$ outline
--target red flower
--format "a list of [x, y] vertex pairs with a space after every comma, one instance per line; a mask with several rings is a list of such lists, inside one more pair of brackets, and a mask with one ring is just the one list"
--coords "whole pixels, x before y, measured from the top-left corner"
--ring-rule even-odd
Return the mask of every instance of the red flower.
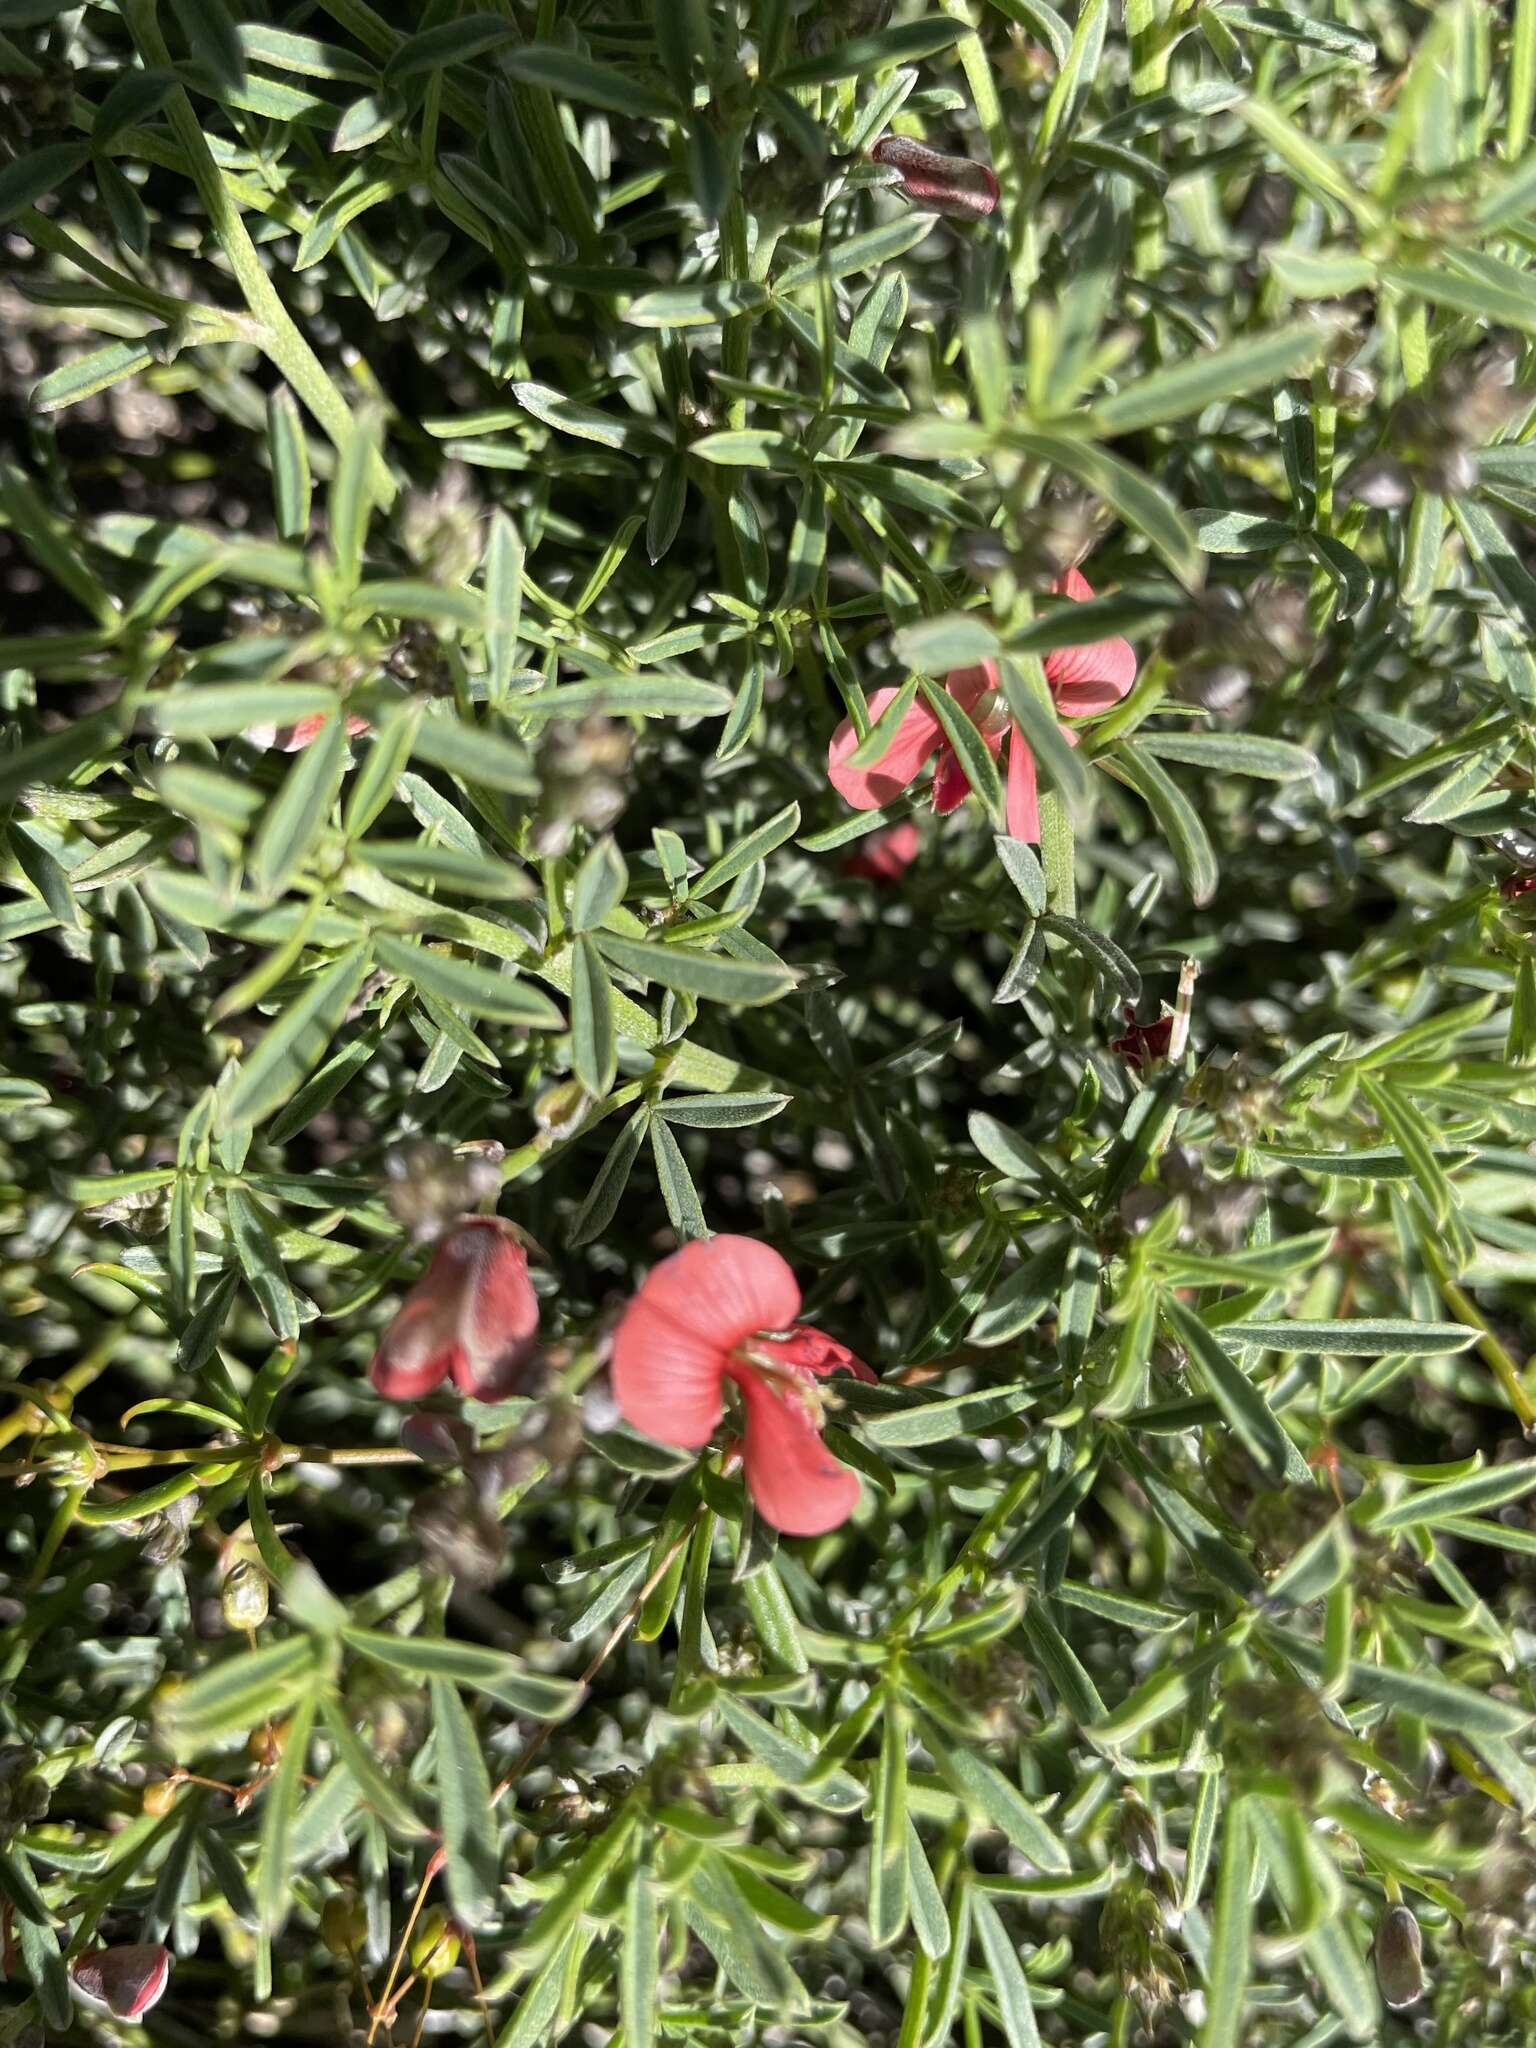
[[70, 1965], [74, 1982], [86, 1997], [105, 2005], [116, 2018], [137, 2021], [160, 2000], [166, 1987], [172, 1960], [169, 1949], [161, 1945], [121, 1945], [81, 1952]]
[[[243, 737], [258, 748], [290, 752], [302, 751], [311, 744], [327, 721], [328, 713], [317, 713], [301, 718], [292, 726], [280, 728], [269, 723], [248, 728]], [[345, 717], [348, 735], [355, 738], [369, 730], [368, 720], [349, 712]]]
[[908, 820], [870, 835], [840, 866], [844, 875], [880, 882], [898, 882], [918, 852], [920, 841], [919, 827], [912, 821]]
[[965, 158], [944, 154], [906, 136], [886, 135], [870, 151], [871, 158], [900, 172], [903, 195], [922, 210], [953, 216], [982, 218], [994, 211], [999, 199], [999, 182], [989, 167]]
[[742, 1235], [724, 1235], [689, 1244], [653, 1268], [624, 1313], [615, 1337], [611, 1382], [620, 1410], [633, 1429], [655, 1440], [690, 1450], [706, 1444], [722, 1418], [724, 1382], [736, 1383], [746, 1410], [744, 1461], [746, 1485], [763, 1519], [786, 1535], [817, 1535], [842, 1524], [859, 1500], [859, 1479], [823, 1445], [824, 1399], [815, 1383], [840, 1369], [873, 1381], [869, 1367], [816, 1329], [796, 1323], [802, 1295], [788, 1263], [774, 1249]]
[[1111, 1049], [1121, 1055], [1129, 1065], [1139, 1072], [1156, 1060], [1165, 1058], [1169, 1055], [1175, 1017], [1171, 1012], [1148, 1024], [1138, 1023], [1133, 1008], [1126, 1006], [1122, 1013], [1128, 1028], [1125, 1035], [1110, 1041]]
[[422, 1398], [450, 1375], [462, 1394], [487, 1401], [502, 1400], [516, 1391], [536, 1343], [539, 1313], [524, 1252], [512, 1225], [499, 1217], [464, 1216], [442, 1239], [425, 1274], [410, 1292], [382, 1338], [369, 1371], [373, 1386], [388, 1399], [406, 1401]]
[[[934, 712], [919, 700], [908, 710], [880, 761], [872, 768], [853, 768], [848, 761], [860, 742], [850, 720], [841, 722], [829, 747], [828, 772], [833, 786], [858, 810], [880, 809], [905, 790], [930, 757], [936, 757], [933, 790], [935, 810], [942, 815], [956, 809], [969, 793], [969, 781]], [[1035, 758], [1021, 731], [1012, 722], [999, 692], [997, 664], [990, 661], [949, 674], [947, 691], [975, 721], [994, 755], [1007, 743], [1006, 821], [1010, 836], [1038, 843], [1040, 835]], [[1059, 713], [1068, 718], [1103, 714], [1128, 693], [1136, 677], [1136, 656], [1126, 640], [1118, 638], [1090, 645], [1054, 650], [1045, 657], [1044, 668]], [[1056, 583], [1057, 591], [1080, 603], [1095, 593], [1075, 567]], [[877, 690], [869, 701], [870, 720], [876, 720], [897, 694], [894, 687]]]

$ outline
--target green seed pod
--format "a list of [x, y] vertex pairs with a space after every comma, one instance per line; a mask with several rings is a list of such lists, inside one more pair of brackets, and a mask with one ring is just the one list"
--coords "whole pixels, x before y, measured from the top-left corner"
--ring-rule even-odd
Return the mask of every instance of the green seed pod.
[[356, 1892], [341, 1891], [332, 1894], [325, 1900], [320, 1917], [320, 1931], [323, 1942], [330, 1953], [339, 1958], [356, 1954], [362, 1947], [367, 1935], [367, 1913], [363, 1902]]
[[221, 1604], [224, 1620], [231, 1629], [253, 1630], [265, 1623], [269, 1610], [269, 1591], [265, 1573], [260, 1566], [245, 1560], [239, 1560], [234, 1564], [224, 1582], [221, 1592]]
[[1423, 1993], [1422, 1938], [1418, 1922], [1410, 1909], [1398, 1904], [1390, 1909], [1378, 1927], [1374, 1945], [1374, 1962], [1379, 1987], [1385, 2003], [1393, 2009], [1403, 2009], [1415, 2003]]
[[412, 1966], [423, 1978], [431, 1980], [443, 1975], [454, 1967], [459, 1959], [461, 1943], [458, 1931], [445, 1909], [437, 1907], [424, 1914], [410, 1950]]

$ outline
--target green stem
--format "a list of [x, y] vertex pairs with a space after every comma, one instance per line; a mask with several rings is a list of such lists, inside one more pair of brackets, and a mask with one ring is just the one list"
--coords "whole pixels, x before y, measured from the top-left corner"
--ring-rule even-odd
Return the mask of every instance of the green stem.
[[[286, 309], [244, 226], [243, 218], [210, 151], [199, 120], [185, 89], [177, 88], [167, 103], [168, 119], [186, 158], [217, 242], [236, 279], [249, 310], [260, 326], [262, 349], [339, 450], [353, 432], [352, 412]], [[131, 34], [147, 66], [169, 70], [170, 58], [155, 15], [154, 0], [129, 0], [125, 10]], [[394, 482], [381, 458], [376, 458], [374, 488], [381, 503], [388, 506], [395, 494]]]
[[1509, 1404], [1527, 1435], [1536, 1434], [1536, 1407], [1521, 1378], [1519, 1368], [1476, 1305], [1453, 1278], [1436, 1245], [1426, 1239], [1421, 1241], [1423, 1253], [1447, 1307], [1461, 1321], [1477, 1329], [1480, 1334], [1475, 1348], [1489, 1365]]

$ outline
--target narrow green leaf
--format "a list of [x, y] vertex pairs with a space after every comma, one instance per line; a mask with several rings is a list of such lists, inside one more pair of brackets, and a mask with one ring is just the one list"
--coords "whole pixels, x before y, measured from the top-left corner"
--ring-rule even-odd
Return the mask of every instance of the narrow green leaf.
[[478, 1736], [456, 1686], [447, 1678], [435, 1677], [429, 1682], [436, 1749], [435, 1779], [442, 1830], [448, 1895], [456, 1918], [471, 1929], [485, 1926], [496, 1914], [500, 1886], [499, 1857], [490, 1776]]

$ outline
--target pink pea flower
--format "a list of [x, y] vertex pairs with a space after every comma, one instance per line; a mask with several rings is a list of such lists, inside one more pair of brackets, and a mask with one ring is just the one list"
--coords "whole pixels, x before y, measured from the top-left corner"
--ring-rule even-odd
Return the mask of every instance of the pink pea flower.
[[817, 1382], [842, 1369], [872, 1382], [876, 1375], [847, 1349], [813, 1328], [796, 1322], [803, 1298], [790, 1266], [774, 1249], [744, 1235], [723, 1235], [689, 1244], [654, 1267], [627, 1308], [616, 1332], [612, 1364], [613, 1393], [628, 1424], [646, 1437], [681, 1448], [702, 1448], [721, 1421], [726, 1380], [738, 1387], [745, 1407], [744, 1471], [747, 1488], [762, 1519], [787, 1536], [824, 1534], [846, 1520], [859, 1500], [859, 1477], [827, 1451], [822, 1439], [827, 1401]]
[[463, 1396], [494, 1402], [516, 1393], [536, 1345], [539, 1313], [525, 1254], [514, 1226], [499, 1217], [462, 1216], [442, 1240], [425, 1274], [411, 1290], [383, 1336], [369, 1370], [372, 1384], [385, 1398], [403, 1402], [422, 1398], [450, 1375]]
[[[305, 716], [286, 728], [267, 723], [248, 728], [244, 736], [250, 743], [264, 750], [274, 750], [291, 753], [303, 750], [311, 744], [326, 722], [329, 714], [318, 713]], [[349, 736], [355, 738], [369, 730], [368, 720], [350, 712], [346, 717], [346, 728]]]
[[898, 882], [918, 852], [921, 832], [915, 822], [907, 820], [871, 835], [840, 864], [843, 875], [884, 883]]
[[[933, 711], [919, 699], [908, 709], [882, 759], [871, 768], [853, 768], [850, 759], [860, 742], [850, 720], [841, 722], [829, 747], [828, 774], [833, 785], [856, 810], [880, 809], [905, 790], [929, 759], [935, 757], [934, 808], [941, 816], [957, 808], [970, 792], [964, 769]], [[1040, 837], [1036, 762], [1022, 731], [1013, 724], [1000, 692], [996, 662], [989, 661], [949, 673], [948, 693], [972, 717], [995, 756], [1007, 742], [1006, 821], [1010, 836], [1037, 843]], [[1054, 650], [1045, 656], [1044, 669], [1059, 715], [1086, 718], [1106, 712], [1130, 691], [1136, 676], [1136, 657], [1127, 640], [1117, 638], [1089, 645]], [[1095, 594], [1082, 573], [1073, 567], [1053, 587], [1078, 603]], [[876, 691], [868, 702], [872, 722], [899, 693], [889, 686]]]
[[105, 2006], [116, 2018], [137, 2021], [158, 2002], [166, 1989], [172, 1960], [169, 1949], [161, 1945], [144, 1944], [114, 1946], [83, 1951], [70, 1965], [74, 1984], [87, 1998]]
[[1150, 1023], [1138, 1022], [1134, 1009], [1127, 1005], [1122, 1012], [1127, 1028], [1124, 1035], [1110, 1041], [1111, 1050], [1119, 1053], [1129, 1066], [1139, 1072], [1170, 1054], [1175, 1016], [1171, 1011]]
[[999, 182], [990, 168], [967, 158], [943, 154], [911, 138], [894, 134], [883, 137], [869, 152], [874, 161], [898, 170], [904, 196], [919, 209], [955, 217], [982, 218], [992, 213], [999, 201]]

